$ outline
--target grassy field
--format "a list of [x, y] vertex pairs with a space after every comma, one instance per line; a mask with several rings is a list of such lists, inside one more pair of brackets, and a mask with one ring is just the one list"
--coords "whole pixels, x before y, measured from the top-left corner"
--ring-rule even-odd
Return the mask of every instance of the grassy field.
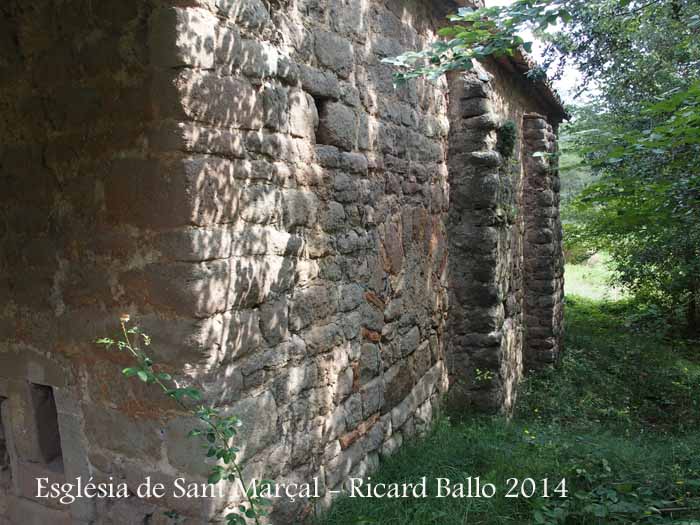
[[[567, 285], [586, 297], [567, 294], [566, 323], [566, 352], [560, 368], [539, 373], [525, 381], [516, 417], [509, 421], [499, 417], [477, 417], [459, 423], [444, 415], [428, 436], [405, 447], [372, 475], [373, 482], [414, 482], [427, 475], [430, 497], [399, 499], [341, 499], [317, 522], [322, 525], [459, 524], [669, 524], [700, 525], [700, 349], [677, 341], [671, 342], [635, 323], [635, 306], [630, 300], [604, 301], [604, 272], [567, 269]], [[495, 485], [498, 493], [492, 498], [437, 498], [434, 478], [449, 478], [453, 484], [466, 481], [470, 476]], [[505, 498], [509, 478], [534, 479], [535, 497]], [[553, 492], [562, 479], [566, 480], [567, 498]], [[547, 478], [550, 498], [543, 498], [543, 478]], [[527, 481], [519, 486], [527, 493], [531, 487]]]
[[566, 294], [569, 296], [575, 296], [598, 300], [618, 300], [624, 297], [621, 291], [610, 286], [609, 282], [612, 273], [608, 265], [608, 257], [603, 254], [596, 254], [590, 260], [580, 264], [567, 264], [565, 271], [565, 282]]

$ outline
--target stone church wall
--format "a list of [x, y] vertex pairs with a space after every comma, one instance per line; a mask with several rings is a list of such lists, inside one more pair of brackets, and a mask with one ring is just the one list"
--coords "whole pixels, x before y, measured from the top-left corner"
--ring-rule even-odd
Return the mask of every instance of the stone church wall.
[[[463, 344], [482, 352], [488, 327], [506, 327], [498, 345], [504, 395], [491, 405], [509, 404], [520, 367], [504, 354], [520, 355], [522, 331], [522, 245], [523, 218], [479, 230], [485, 238], [464, 238], [483, 254], [482, 276], [474, 258], [464, 276], [496, 289], [501, 304], [461, 302], [486, 324], [448, 334], [448, 287], [455, 280], [449, 247], [460, 257], [469, 250], [448, 239], [460, 193], [450, 195], [454, 150], [448, 111], [456, 99], [444, 81], [393, 86], [392, 69], [380, 60], [430, 43], [449, 5], [427, 1], [275, 0], [76, 1], [62, 9], [49, 0], [4, 2], [0, 9], [0, 292], [4, 299], [0, 314], [0, 523], [160, 523], [163, 509], [174, 509], [198, 523], [219, 517], [233, 501], [228, 497], [197, 500], [79, 500], [67, 506], [35, 498], [34, 478], [115, 480], [136, 487], [146, 476], [169, 485], [179, 476], [202, 481], [207, 473], [197, 441], [185, 437], [193, 424], [164, 396], [119, 374], [130, 360], [92, 345], [95, 338], [115, 333], [120, 313], [126, 313], [154, 338], [154, 359], [183, 384], [195, 385], [220, 408], [245, 420], [241, 440], [246, 476], [286, 482], [319, 479], [323, 497], [318, 502], [277, 502], [273, 522], [296, 523], [316, 505], [323, 507], [347, 476], [362, 476], [414, 435], [427, 429], [448, 386], [446, 355]], [[495, 191], [516, 195], [523, 179], [496, 170], [489, 153], [471, 158], [468, 169], [475, 174], [485, 167]], [[513, 93], [494, 87], [504, 98], [498, 116], [532, 110], [525, 104], [508, 105]], [[482, 215], [471, 210], [466, 216], [472, 222]]]
[[450, 376], [450, 398], [453, 405], [463, 410], [467, 407], [509, 413], [515, 404], [518, 383], [523, 375], [523, 362], [529, 369], [555, 361], [561, 349], [561, 335], [563, 288], [563, 262], [558, 201], [558, 174], [554, 157], [533, 157], [534, 152], [554, 153], [554, 131], [546, 116], [547, 106], [535, 96], [532, 84], [524, 75], [505, 68], [502, 62], [485, 64], [466, 74], [453, 74], [450, 80], [449, 182], [451, 203], [448, 218], [450, 303], [447, 366]]

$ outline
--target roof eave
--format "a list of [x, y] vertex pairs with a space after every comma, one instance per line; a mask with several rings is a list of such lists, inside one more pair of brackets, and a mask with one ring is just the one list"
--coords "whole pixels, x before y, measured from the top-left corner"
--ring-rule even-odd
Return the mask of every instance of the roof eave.
[[[570, 119], [570, 115], [565, 108], [563, 102], [547, 77], [530, 80], [542, 104], [547, 108], [549, 115], [559, 122]], [[505, 67], [525, 75], [537, 67], [535, 62], [521, 47], [511, 56], [503, 56], [496, 59], [496, 62]]]

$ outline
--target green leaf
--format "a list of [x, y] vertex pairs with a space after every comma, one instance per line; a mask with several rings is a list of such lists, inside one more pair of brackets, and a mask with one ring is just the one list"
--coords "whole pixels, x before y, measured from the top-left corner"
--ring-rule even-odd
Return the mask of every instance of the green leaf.
[[136, 373], [137, 374], [139, 379], [144, 382], [148, 382], [150, 377], [148, 373], [144, 370], [143, 369], [139, 369]]
[[193, 388], [187, 388], [186, 390], [186, 394], [191, 398], [194, 400], [201, 400], [202, 396], [201, 392], [197, 389]]
[[166, 391], [167, 395], [181, 402], [185, 397], [189, 397], [195, 400], [201, 399], [201, 393], [199, 390], [192, 388], [174, 388]]
[[231, 513], [226, 515], [227, 525], [246, 525], [246, 521], [244, 517], [238, 514], [234, 513]]
[[139, 369], [132, 367], [127, 367], [122, 370], [122, 374], [127, 377], [131, 377], [135, 375], [139, 372]]

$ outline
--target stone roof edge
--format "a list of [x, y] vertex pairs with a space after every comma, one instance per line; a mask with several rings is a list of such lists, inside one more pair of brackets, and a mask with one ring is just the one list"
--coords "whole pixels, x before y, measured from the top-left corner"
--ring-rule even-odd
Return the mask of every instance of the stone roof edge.
[[[531, 81], [543, 104], [552, 110], [551, 115], [560, 121], [566, 120], [570, 119], [570, 115], [566, 110], [560, 96], [552, 84], [550, 79], [547, 76]], [[538, 67], [534, 59], [520, 47], [512, 56], [498, 58], [494, 61], [509, 70], [514, 71], [520, 74], [524, 75]]]

